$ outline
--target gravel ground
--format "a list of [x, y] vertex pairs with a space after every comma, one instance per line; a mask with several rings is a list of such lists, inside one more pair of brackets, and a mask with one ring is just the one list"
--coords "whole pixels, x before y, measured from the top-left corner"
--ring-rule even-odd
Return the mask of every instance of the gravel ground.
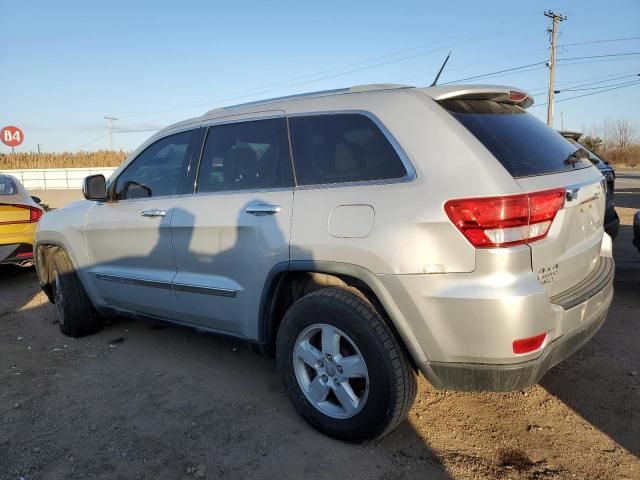
[[[33, 270], [1, 268], [0, 277], [0, 479], [34, 479], [321, 478], [403, 479], [408, 478], [507, 478], [520, 479], [579, 478], [640, 479], [640, 311], [640, 254], [630, 245], [631, 227], [623, 225], [615, 243], [616, 295], [607, 322], [593, 340], [578, 353], [548, 373], [538, 386], [510, 394], [477, 394], [436, 391], [421, 377], [417, 401], [406, 422], [382, 440], [364, 445], [348, 445], [317, 434], [296, 415], [276, 378], [274, 361], [261, 357], [240, 343], [179, 328], [123, 319], [114, 320], [99, 334], [75, 341], [58, 332], [53, 308], [39, 291]], [[630, 211], [620, 210], [627, 224]]]

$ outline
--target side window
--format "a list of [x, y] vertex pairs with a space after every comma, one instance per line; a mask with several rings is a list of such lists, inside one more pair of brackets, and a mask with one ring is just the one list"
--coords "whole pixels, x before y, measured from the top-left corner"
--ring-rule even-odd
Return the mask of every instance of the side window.
[[198, 192], [211, 192], [271, 188], [292, 186], [293, 182], [285, 118], [280, 118], [234, 123], [209, 127], [199, 170], [198, 185]]
[[0, 174], [0, 195], [14, 195], [18, 194], [18, 190], [16, 185], [14, 181], [8, 176], [4, 176]]
[[193, 140], [197, 137], [196, 131], [192, 130], [171, 135], [158, 140], [142, 152], [120, 175], [117, 179], [114, 191], [116, 200], [155, 197], [188, 193], [187, 180]]
[[361, 114], [325, 114], [313, 116], [295, 117], [290, 119], [290, 130], [296, 177], [299, 185], [310, 185], [400, 178], [406, 175], [407, 171], [396, 151], [385, 136], [371, 119]]

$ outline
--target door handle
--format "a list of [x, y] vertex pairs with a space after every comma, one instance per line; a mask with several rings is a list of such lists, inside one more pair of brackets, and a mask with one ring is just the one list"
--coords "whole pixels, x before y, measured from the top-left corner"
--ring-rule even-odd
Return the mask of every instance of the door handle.
[[167, 212], [166, 211], [166, 210], [155, 209], [151, 209], [149, 210], [145, 210], [141, 212], [141, 215], [145, 217], [165, 217]]
[[254, 204], [256, 205], [251, 205], [246, 208], [246, 213], [259, 216], [264, 215], [273, 215], [281, 212], [282, 210], [281, 205], [261, 204]]

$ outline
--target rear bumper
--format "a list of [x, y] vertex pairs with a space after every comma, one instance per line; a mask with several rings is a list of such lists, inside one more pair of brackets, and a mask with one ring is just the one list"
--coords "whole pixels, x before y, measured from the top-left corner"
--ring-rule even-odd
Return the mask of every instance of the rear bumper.
[[591, 339], [603, 324], [606, 317], [605, 313], [598, 316], [578, 331], [567, 334], [550, 344], [537, 359], [521, 363], [504, 365], [480, 364], [461, 364], [430, 362], [426, 368], [425, 375], [431, 377], [430, 381], [436, 388], [463, 391], [482, 391], [505, 392], [523, 389], [536, 384], [548, 370], [573, 354]]
[[0, 245], [0, 264], [11, 264], [24, 265], [33, 263], [33, 248], [31, 244], [23, 243], [14, 244]]
[[551, 299], [555, 309], [560, 309], [566, 321], [574, 321], [575, 317], [580, 318], [578, 325], [550, 343], [544, 348], [537, 358], [523, 362], [510, 364], [454, 363], [444, 362], [429, 362], [423, 366], [422, 371], [436, 388], [464, 391], [510, 391], [522, 389], [536, 384], [548, 370], [573, 354], [592, 338], [605, 321], [613, 295], [613, 285], [614, 263], [611, 258], [603, 258], [599, 267], [590, 277], [569, 291]]

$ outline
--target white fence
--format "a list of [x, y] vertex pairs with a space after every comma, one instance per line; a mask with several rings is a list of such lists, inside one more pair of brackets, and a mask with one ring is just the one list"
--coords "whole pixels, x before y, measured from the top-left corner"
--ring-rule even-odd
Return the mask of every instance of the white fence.
[[28, 190], [78, 189], [82, 188], [82, 183], [85, 177], [95, 174], [101, 174], [108, 178], [115, 170], [115, 168], [54, 168], [50, 169], [35, 169], [13, 170], [0, 170], [0, 173], [8, 174], [17, 178], [24, 186]]

